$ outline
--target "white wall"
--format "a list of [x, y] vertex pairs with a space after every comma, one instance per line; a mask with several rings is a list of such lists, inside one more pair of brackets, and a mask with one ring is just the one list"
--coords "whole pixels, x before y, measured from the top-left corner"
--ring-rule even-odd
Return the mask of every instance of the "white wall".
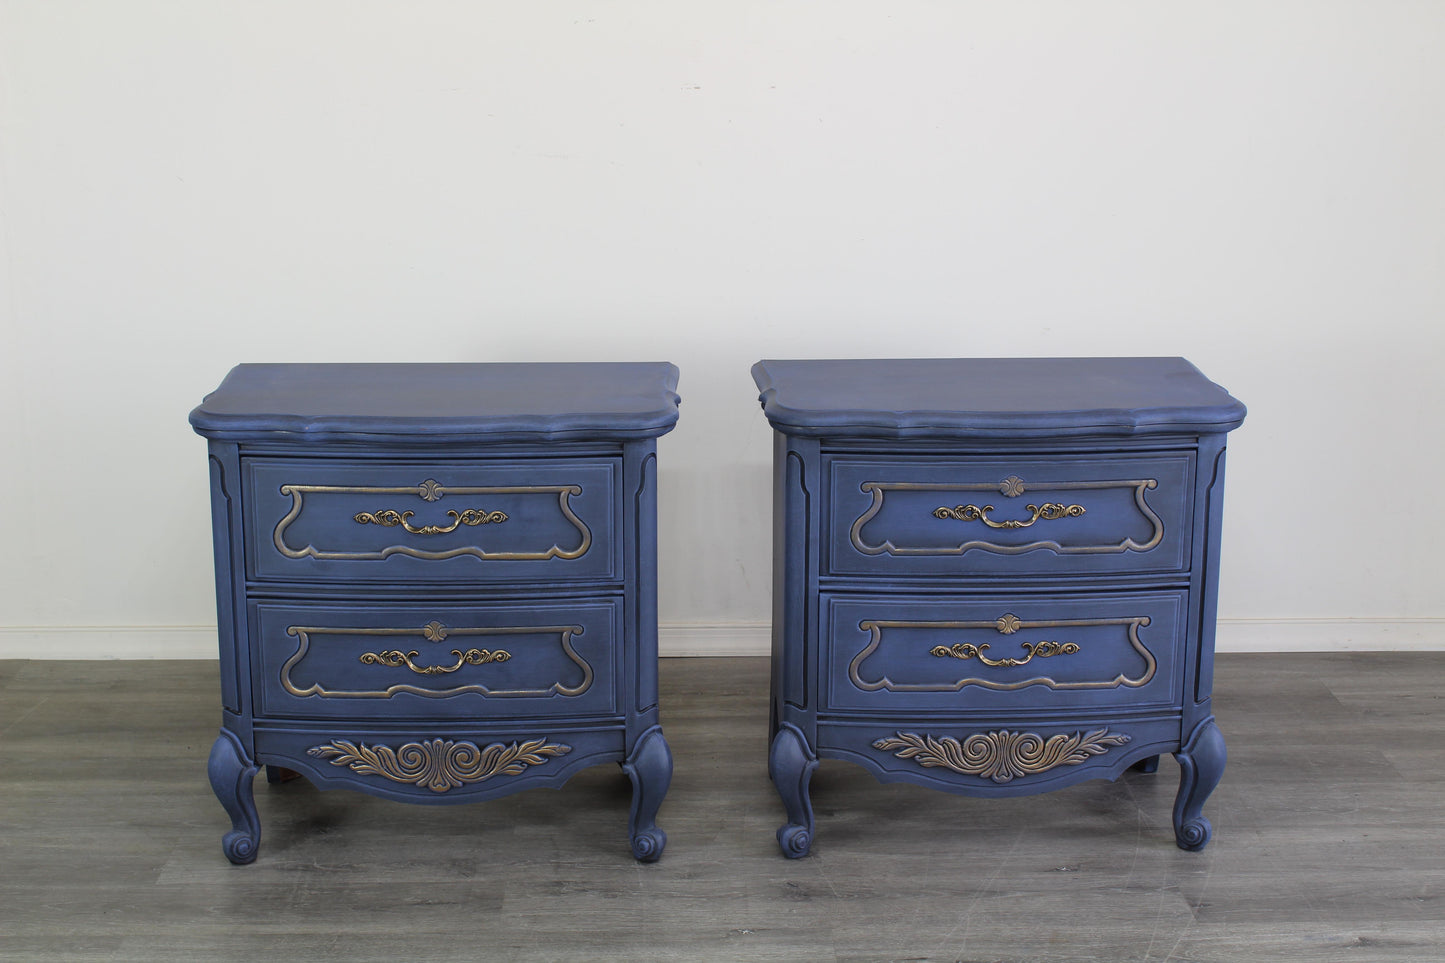
[[1445, 334], [1445, 4], [1429, 2], [760, 2], [269, 2], [0, 0], [0, 465], [0, 657], [201, 656], [214, 652], [205, 456], [185, 414], [237, 361], [670, 359], [682, 367], [683, 420], [661, 444], [664, 650], [761, 651], [769, 610], [768, 435], [747, 370], [757, 357], [1184, 354], [1252, 408], [1232, 442], [1221, 613], [1222, 648], [1445, 647], [1441, 570]]

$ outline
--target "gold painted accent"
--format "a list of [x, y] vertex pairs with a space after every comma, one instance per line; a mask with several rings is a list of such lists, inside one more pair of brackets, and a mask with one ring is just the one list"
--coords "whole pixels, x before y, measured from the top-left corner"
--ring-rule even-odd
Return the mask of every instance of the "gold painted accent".
[[[862, 528], [882, 510], [886, 493], [892, 491], [917, 491], [950, 492], [1003, 490], [1004, 486], [1017, 479], [1019, 493], [1023, 491], [1021, 479], [1012, 476], [1001, 484], [971, 484], [887, 482], [865, 481], [859, 488], [872, 496], [872, 503], [851, 525], [848, 538], [854, 548], [865, 555], [925, 556], [962, 555], [973, 549], [1011, 555], [1039, 549], [1048, 549], [1060, 554], [1098, 554], [1147, 551], [1157, 546], [1165, 536], [1163, 522], [1145, 500], [1145, 493], [1159, 485], [1156, 479], [1043, 483], [1030, 483], [1033, 490], [1068, 491], [1085, 491], [1132, 487], [1136, 507], [1153, 528], [1151, 536], [1142, 543], [1129, 536], [1114, 544], [1067, 546], [1053, 540], [1041, 540], [1015, 545], [1000, 544], [972, 538], [953, 547], [901, 547], [886, 539], [880, 544], [868, 544], [861, 536]], [[1011, 526], [1008, 522], [996, 523], [986, 520], [997, 528], [1022, 528], [1031, 525], [1032, 521]], [[962, 505], [955, 509], [939, 509], [935, 511], [963, 513], [970, 505]], [[980, 516], [992, 506], [979, 509]]]
[[473, 742], [436, 739], [407, 743], [395, 749], [383, 745], [369, 746], [340, 739], [307, 750], [308, 755], [330, 760], [333, 765], [346, 767], [359, 774], [378, 775], [395, 782], [420, 786], [439, 793], [502, 775], [519, 775], [532, 766], [537, 766], [571, 751], [571, 747], [539, 738], [506, 746], [498, 742], [481, 748]]
[[945, 768], [958, 773], [986, 778], [1000, 784], [1019, 778], [1042, 773], [1059, 766], [1076, 766], [1105, 753], [1110, 748], [1127, 744], [1132, 738], [1122, 733], [1110, 734], [1106, 726], [1087, 733], [1057, 734], [1046, 738], [1036, 733], [1004, 730], [974, 734], [961, 741], [953, 737], [937, 737], [899, 731], [895, 737], [880, 738], [872, 744], [875, 749], [893, 752], [899, 759], [911, 759], [926, 768]]
[[1014, 667], [1028, 664], [1036, 655], [1041, 658], [1078, 653], [1081, 646], [1072, 642], [1040, 641], [1035, 643], [1021, 642], [1021, 646], [1028, 654], [1022, 658], [1006, 658], [998, 660], [991, 659], [984, 654], [990, 647], [989, 643], [974, 644], [970, 643], [956, 643], [951, 646], [937, 645], [929, 652], [936, 657], [950, 657], [963, 660], [975, 658], [984, 665], [992, 667]]
[[1083, 506], [1075, 504], [1069, 505], [1053, 502], [1046, 502], [1039, 505], [1029, 504], [1024, 507], [1031, 513], [1031, 518], [1024, 520], [1013, 519], [998, 521], [989, 518], [987, 513], [994, 510], [994, 505], [979, 506], [972, 504], [961, 505], [951, 508], [945, 506], [935, 509], [931, 514], [940, 519], [953, 519], [964, 522], [979, 520], [990, 528], [1011, 530], [1030, 527], [1040, 520], [1054, 520], [1070, 517], [1080, 517], [1087, 511]]
[[[993, 621], [926, 621], [864, 620], [859, 623], [859, 628], [870, 633], [870, 641], [849, 663], [848, 676], [853, 685], [864, 691], [939, 692], [957, 692], [970, 685], [996, 690], [1014, 690], [1033, 685], [1041, 685], [1054, 690], [1129, 688], [1142, 687], [1155, 678], [1158, 660], [1139, 638], [1139, 629], [1152, 623], [1149, 616], [1109, 619], [1089, 619], [1026, 621], [1010, 614]], [[861, 665], [880, 647], [885, 629], [895, 628], [934, 629], [943, 631], [993, 628], [1003, 634], [1010, 634], [1021, 629], [1043, 629], [1074, 628], [1110, 625], [1126, 626], [1128, 642], [1144, 661], [1144, 671], [1135, 678], [1121, 672], [1111, 679], [1090, 681], [1060, 682], [1044, 675], [1006, 683], [978, 677], [966, 677], [952, 683], [926, 684], [896, 683], [886, 676], [875, 680], [864, 680], [860, 673]], [[1000, 664], [1012, 662], [1020, 666], [1029, 660], [1000, 660]], [[1037, 653], [1042, 657], [1072, 652]], [[938, 656], [943, 645], [930, 650], [931, 654]], [[995, 663], [979, 658], [985, 665]], [[988, 648], [987, 644], [979, 644], [978, 649]], [[1075, 642], [1061, 645], [1078, 647]], [[954, 657], [965, 659], [969, 657], [960, 654]]]
[[507, 520], [508, 516], [503, 511], [491, 511], [472, 509], [467, 509], [459, 513], [453, 510], [445, 513], [454, 520], [450, 526], [433, 525], [413, 526], [407, 521], [416, 514], [410, 510], [399, 512], [392, 510], [384, 510], [373, 513], [362, 512], [354, 515], [354, 521], [361, 524], [374, 524], [385, 527], [395, 527], [399, 525], [409, 533], [423, 535], [446, 534], [455, 531], [460, 525], [475, 526], [486, 524], [498, 524]]
[[430, 666], [419, 666], [411, 660], [419, 655], [419, 651], [384, 650], [377, 653], [362, 653], [358, 660], [365, 664], [375, 664], [393, 667], [405, 667], [418, 674], [431, 675], [449, 674], [457, 671], [467, 664], [474, 665], [508, 661], [513, 656], [505, 650], [499, 649], [494, 651], [485, 649], [471, 648], [464, 652], [458, 649], [451, 650], [451, 654], [458, 658], [456, 664], [451, 666], [434, 665]]
[[[430, 478], [415, 487], [369, 487], [281, 485], [280, 494], [292, 496], [292, 508], [278, 523], [273, 534], [273, 545], [286, 557], [296, 559], [311, 557], [323, 560], [381, 560], [397, 554], [428, 560], [442, 560], [468, 555], [481, 559], [505, 561], [558, 559], [569, 560], [580, 558], [592, 545], [592, 531], [571, 509], [569, 497], [583, 493], [581, 485], [543, 486], [474, 487], [447, 489]], [[489, 552], [477, 545], [458, 547], [441, 551], [428, 551], [404, 545], [394, 545], [372, 552], [325, 551], [308, 544], [302, 548], [293, 548], [286, 544], [284, 537], [286, 530], [302, 513], [305, 494], [336, 494], [414, 495], [433, 502], [445, 494], [468, 495], [555, 494], [563, 517], [573, 525], [581, 536], [581, 542], [571, 550], [555, 544], [543, 552]], [[417, 529], [404, 525], [399, 512], [395, 521], [375, 519], [370, 522], [387, 527], [400, 525], [417, 534], [441, 534], [442, 528], [427, 525]], [[464, 521], [458, 513], [447, 513], [457, 516], [457, 522], [445, 531], [454, 530], [458, 524], [478, 525], [489, 523], [482, 521]], [[366, 524], [368, 520], [355, 516], [358, 522]], [[492, 524], [503, 519], [488, 519]]]
[[[286, 692], [295, 697], [317, 696], [323, 698], [388, 698], [399, 693], [441, 698], [474, 692], [485, 697], [522, 697], [577, 696], [589, 690], [595, 677], [593, 667], [577, 653], [572, 644], [572, 637], [584, 633], [581, 625], [468, 628], [448, 628], [435, 620], [418, 629], [288, 626], [287, 634], [298, 638], [297, 651], [282, 665], [279, 681]], [[543, 689], [493, 689], [479, 682], [445, 689], [426, 688], [404, 683], [392, 685], [383, 690], [333, 690], [318, 681], [302, 689], [291, 677], [293, 670], [308, 654], [313, 636], [414, 636], [419, 634], [431, 641], [440, 641], [450, 636], [534, 635], [558, 636], [564, 655], [583, 670], [583, 679], [576, 686], [567, 686], [558, 681]], [[457, 671], [464, 665], [506, 661], [513, 656], [505, 650], [491, 650], [490, 657], [475, 661], [466, 657], [473, 653], [488, 653], [486, 649], [453, 649], [451, 654], [462, 658], [462, 662], [453, 667], [410, 668], [424, 675], [433, 675]], [[392, 653], [363, 653], [361, 662], [401, 665], [381, 658]]]

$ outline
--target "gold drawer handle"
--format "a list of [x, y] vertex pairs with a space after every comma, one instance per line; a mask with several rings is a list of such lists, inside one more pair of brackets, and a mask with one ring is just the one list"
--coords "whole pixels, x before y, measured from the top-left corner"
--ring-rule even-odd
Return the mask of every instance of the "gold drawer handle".
[[1006, 658], [995, 660], [989, 658], [983, 653], [991, 647], [989, 643], [976, 644], [968, 643], [957, 643], [951, 646], [937, 645], [929, 651], [934, 657], [946, 657], [964, 660], [975, 658], [988, 667], [1014, 667], [1026, 664], [1036, 656], [1043, 658], [1059, 655], [1073, 654], [1080, 652], [1080, 645], [1072, 642], [1040, 641], [1035, 643], [1023, 642], [1019, 644], [1028, 654], [1022, 658]]
[[1018, 529], [1030, 527], [1040, 520], [1053, 520], [1068, 517], [1077, 517], [1085, 514], [1086, 509], [1079, 504], [1067, 505], [1063, 503], [1046, 502], [1040, 505], [1030, 504], [1024, 507], [1032, 514], [1028, 520], [1013, 519], [1002, 521], [996, 521], [988, 517], [987, 513], [995, 509], [993, 505], [987, 505], [982, 507], [972, 504], [961, 505], [951, 508], [945, 506], [935, 509], [931, 514], [940, 519], [953, 519], [966, 522], [980, 520], [987, 526], [994, 529]]
[[492, 511], [468, 509], [461, 512], [451, 511], [445, 513], [454, 520], [450, 526], [433, 525], [413, 526], [408, 520], [416, 514], [412, 511], [383, 510], [373, 513], [362, 512], [355, 515], [353, 520], [360, 524], [374, 524], [384, 527], [402, 526], [408, 533], [420, 535], [435, 535], [453, 532], [462, 525], [475, 526], [486, 524], [498, 524], [507, 520], [508, 516], [503, 511]]
[[508, 651], [499, 649], [494, 651], [485, 649], [471, 648], [464, 652], [458, 648], [450, 651], [457, 659], [456, 664], [451, 666], [434, 665], [430, 666], [419, 666], [411, 660], [419, 655], [418, 651], [385, 650], [375, 653], [368, 652], [360, 655], [360, 661], [365, 664], [375, 664], [396, 667], [404, 666], [416, 673], [431, 676], [456, 672], [465, 664], [478, 665], [496, 662], [505, 662], [512, 657]]

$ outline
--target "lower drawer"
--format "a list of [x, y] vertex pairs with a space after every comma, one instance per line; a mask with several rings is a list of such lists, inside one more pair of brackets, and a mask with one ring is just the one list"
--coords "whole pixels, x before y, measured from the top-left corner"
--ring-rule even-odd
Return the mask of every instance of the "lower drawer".
[[617, 598], [591, 601], [546, 601], [506, 604], [449, 603], [429, 604], [339, 604], [252, 602], [250, 620], [254, 640], [256, 711], [258, 717], [305, 719], [484, 719], [615, 714], [623, 614]]
[[954, 724], [916, 720], [888, 725], [877, 723], [820, 722], [818, 728], [818, 755], [860, 763], [882, 782], [907, 781], [962, 794], [1011, 796], [1044, 792], [1091, 779], [1113, 779], [1138, 760], [1180, 749], [1180, 722], [1178, 718], [1132, 718], [1082, 720], [1038, 719], [999, 724]]
[[413, 803], [448, 804], [491, 798], [538, 786], [558, 787], [583, 767], [624, 759], [624, 731], [619, 727], [570, 729], [519, 724], [509, 727], [441, 726], [436, 724], [385, 730], [350, 725], [258, 727], [255, 734], [257, 762], [294, 769], [323, 789], [344, 788]]
[[1060, 708], [1169, 707], [1180, 705], [1187, 623], [1187, 592], [1180, 589], [1129, 593], [942, 597], [826, 595], [822, 598], [825, 640], [824, 705], [839, 710], [958, 713], [980, 710], [1046, 711]]

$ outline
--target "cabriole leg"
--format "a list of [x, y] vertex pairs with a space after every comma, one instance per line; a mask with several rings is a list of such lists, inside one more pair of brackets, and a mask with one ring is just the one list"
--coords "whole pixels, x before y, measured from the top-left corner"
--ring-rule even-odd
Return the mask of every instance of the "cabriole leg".
[[629, 822], [629, 834], [632, 852], [636, 859], [643, 862], [653, 862], [660, 858], [666, 843], [666, 835], [655, 823], [656, 815], [669, 787], [673, 768], [670, 749], [659, 726], [645, 731], [622, 768], [633, 784], [633, 796]]
[[1225, 740], [1211, 716], [1199, 724], [1184, 747], [1175, 756], [1181, 767], [1181, 781], [1173, 812], [1173, 819], [1178, 847], [1190, 851], [1201, 851], [1211, 838], [1212, 828], [1208, 819], [1202, 815], [1202, 806], [1222, 777], [1226, 762]]
[[208, 762], [208, 772], [213, 791], [231, 819], [233, 828], [223, 838], [223, 850], [228, 860], [235, 864], [247, 864], [255, 861], [260, 837], [260, 825], [253, 794], [253, 783], [259, 767], [249, 759], [236, 736], [226, 729], [222, 729], [214, 744]]
[[769, 760], [770, 776], [786, 808], [788, 822], [778, 829], [777, 838], [783, 854], [789, 858], [800, 858], [809, 852], [814, 823], [813, 813], [809, 796], [809, 786], [812, 775], [819, 763], [800, 730], [785, 722], [778, 730], [771, 745]]

